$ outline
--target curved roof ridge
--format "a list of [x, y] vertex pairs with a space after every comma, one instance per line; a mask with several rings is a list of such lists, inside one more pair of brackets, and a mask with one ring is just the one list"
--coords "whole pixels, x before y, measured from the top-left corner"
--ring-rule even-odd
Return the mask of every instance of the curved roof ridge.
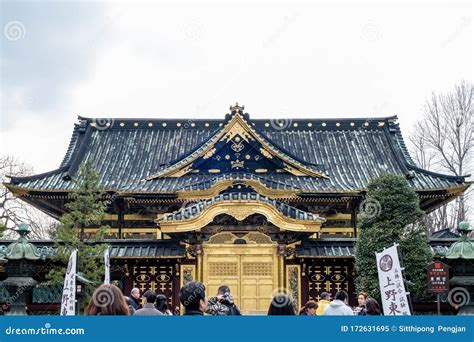
[[291, 218], [300, 220], [315, 221], [325, 220], [316, 214], [304, 211], [295, 207], [285, 203], [260, 194], [255, 192], [234, 192], [230, 193], [223, 193], [206, 200], [202, 200], [194, 204], [178, 210], [174, 212], [164, 214], [156, 220], [157, 222], [183, 220], [191, 219], [197, 216], [208, 207], [217, 203], [238, 201], [253, 202], [251, 201], [259, 202], [263, 202], [271, 205], [284, 216]]
[[78, 142], [80, 134], [83, 133], [86, 128], [88, 122], [82, 119], [78, 115], [79, 122], [74, 124], [74, 127], [72, 135], [65, 155], [60, 165], [60, 167], [67, 165], [69, 163]]
[[[102, 116], [94, 117], [89, 117], [77, 115], [79, 120], [83, 120], [87, 122], [94, 122], [101, 119], [108, 119], [112, 121], [159, 121], [182, 122], [187, 120], [199, 122], [222, 122], [226, 119], [204, 118], [202, 116], [199, 118], [192, 118], [188, 119], [182, 118], [154, 117], [140, 117], [136, 118], [130, 117], [106, 117]], [[359, 122], [374, 121], [381, 121], [392, 120], [397, 119], [397, 115], [389, 115], [391, 116], [378, 117], [380, 116], [372, 117], [366, 116], [354, 117], [344, 117], [340, 118], [328, 117], [311, 117], [291, 118], [292, 121], [332, 121], [336, 122], [341, 121], [355, 121]], [[276, 118], [257, 118], [252, 120], [253, 122], [257, 122], [274, 121]]]

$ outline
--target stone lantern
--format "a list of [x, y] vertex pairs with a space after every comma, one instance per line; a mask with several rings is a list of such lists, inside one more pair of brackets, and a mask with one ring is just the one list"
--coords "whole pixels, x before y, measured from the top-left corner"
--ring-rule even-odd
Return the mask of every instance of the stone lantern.
[[32, 277], [36, 274], [34, 262], [41, 259], [45, 259], [48, 251], [45, 248], [39, 249], [27, 240], [27, 236], [29, 233], [29, 226], [25, 223], [21, 223], [16, 230], [20, 237], [9, 245], [0, 247], [0, 261], [5, 265], [5, 269], [8, 276], [3, 282], [3, 284], [9, 293], [10, 297], [8, 303], [10, 306], [10, 311], [6, 314], [11, 315], [27, 315], [26, 308], [30, 298], [33, 287], [37, 285], [37, 281]]
[[450, 304], [459, 307], [458, 315], [470, 315], [474, 314], [474, 243], [468, 236], [471, 230], [468, 222], [461, 222], [459, 225], [458, 231], [461, 235], [458, 241], [454, 242], [449, 248], [444, 256], [448, 261], [453, 270], [453, 276], [450, 280], [451, 290], [448, 296], [448, 300]]

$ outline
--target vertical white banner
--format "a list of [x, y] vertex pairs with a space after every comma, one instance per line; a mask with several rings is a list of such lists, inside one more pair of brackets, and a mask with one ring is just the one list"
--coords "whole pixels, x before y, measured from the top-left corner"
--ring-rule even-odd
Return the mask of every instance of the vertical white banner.
[[77, 250], [72, 250], [68, 263], [65, 277], [64, 282], [62, 298], [60, 316], [75, 316], [76, 300], [76, 274], [77, 254]]
[[105, 273], [104, 280], [104, 284], [110, 284], [110, 259], [109, 248], [107, 247], [104, 252], [104, 263]]
[[410, 308], [403, 278], [398, 254], [397, 245], [395, 244], [394, 246], [387, 248], [380, 253], [376, 253], [376, 257], [380, 290], [384, 315], [411, 315]]

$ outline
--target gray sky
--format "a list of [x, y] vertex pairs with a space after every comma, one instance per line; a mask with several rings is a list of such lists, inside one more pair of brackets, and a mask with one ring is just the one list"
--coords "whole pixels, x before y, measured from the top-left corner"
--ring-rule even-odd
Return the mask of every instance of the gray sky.
[[472, 81], [472, 8], [470, 4], [430, 3], [370, 4], [293, 4], [245, 3], [238, 5], [212, 3], [195, 5], [182, 4], [50, 3], [37, 2], [17, 3], [2, 2], [0, 9], [1, 37], [1, 153], [9, 153], [33, 165], [37, 172], [49, 171], [57, 167], [64, 156], [77, 115], [104, 117], [148, 117], [223, 118], [229, 106], [237, 101], [245, 106], [252, 118], [361, 117], [398, 115], [406, 137], [422, 111], [423, 104], [432, 91], [447, 91], [462, 79]]

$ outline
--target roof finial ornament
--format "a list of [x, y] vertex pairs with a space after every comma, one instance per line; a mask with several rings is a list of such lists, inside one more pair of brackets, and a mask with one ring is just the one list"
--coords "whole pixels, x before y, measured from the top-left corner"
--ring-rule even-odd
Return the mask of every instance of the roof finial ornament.
[[243, 106], [239, 106], [238, 102], [236, 102], [236, 103], [233, 107], [231, 104], [230, 108], [231, 114], [240, 113], [242, 114], [245, 107]]

